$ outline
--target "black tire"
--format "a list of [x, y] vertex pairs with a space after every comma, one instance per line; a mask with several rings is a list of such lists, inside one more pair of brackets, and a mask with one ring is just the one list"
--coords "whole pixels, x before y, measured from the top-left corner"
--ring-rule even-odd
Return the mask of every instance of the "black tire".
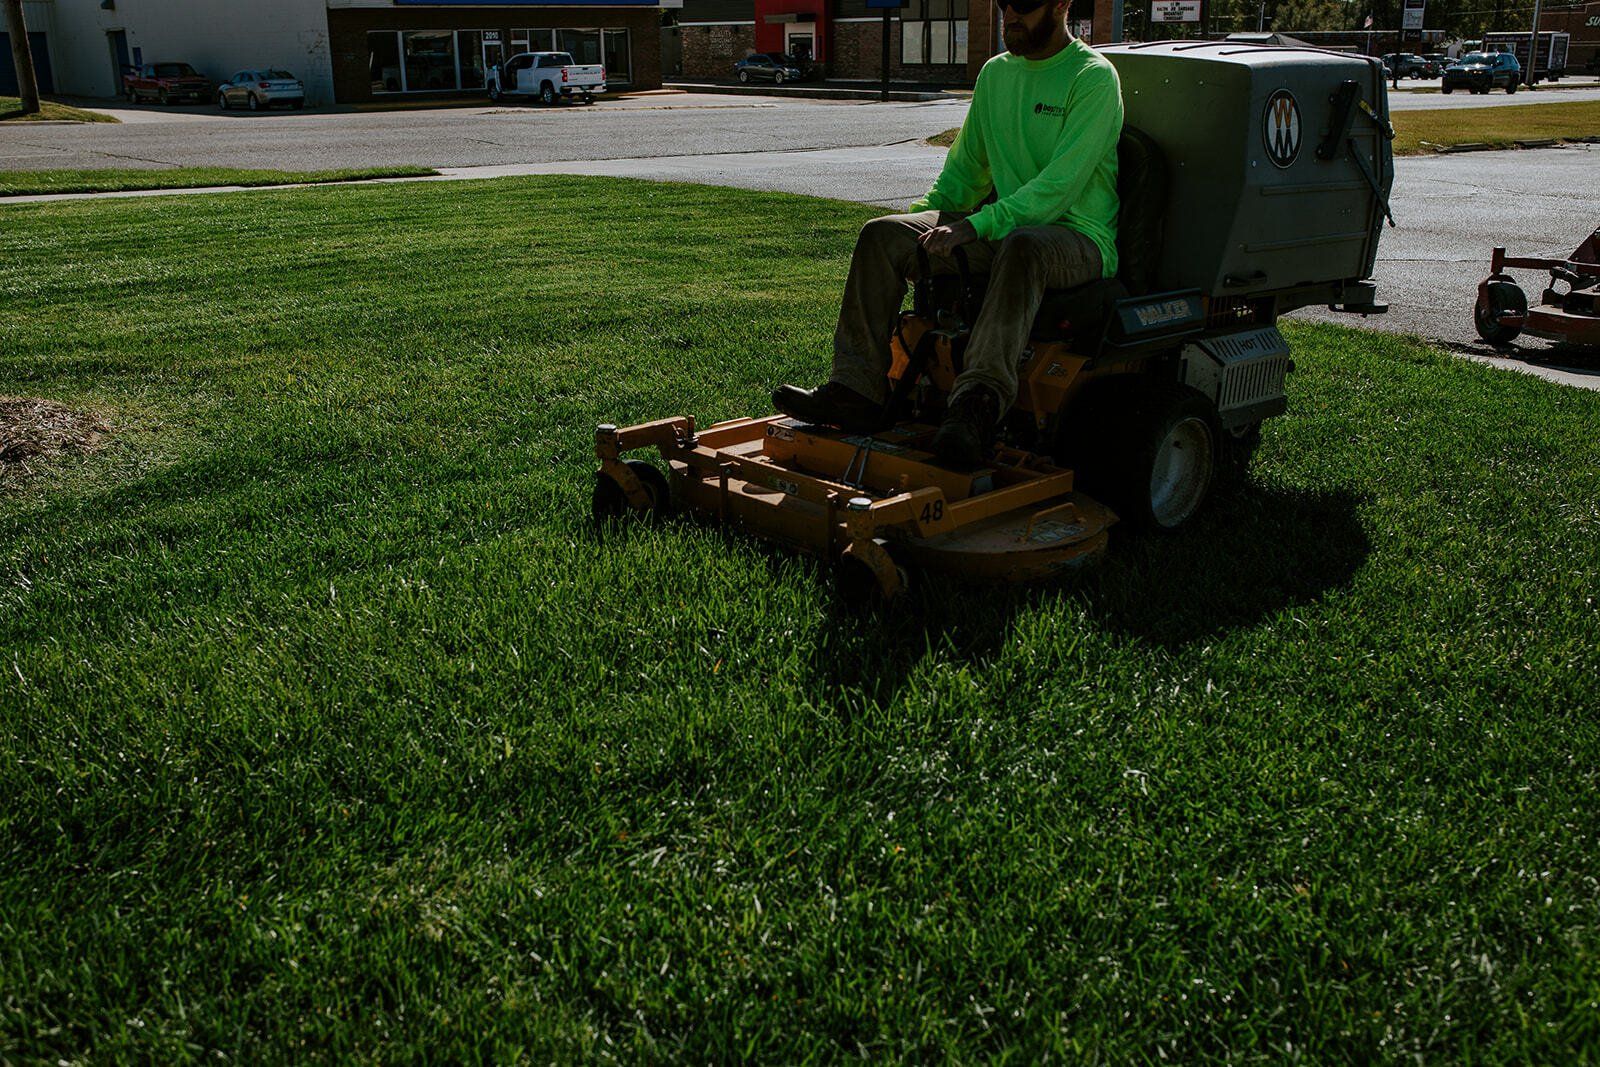
[[158, 100], [161, 105], [168, 106], [172, 103], [169, 93], [164, 89], [158, 90]]
[[1511, 95], [1516, 93], [1518, 87], [1516, 82], [1508, 82], [1506, 89], [1507, 95]]
[[539, 94], [540, 103], [545, 106], [553, 106], [558, 101], [558, 95], [552, 82], [547, 82], [542, 83]]
[[231, 108], [225, 92], [219, 90], [217, 101], [218, 105], [221, 110], [227, 110]]
[[747, 84], [749, 81], [749, 74], [747, 70], [741, 69], [738, 73], [738, 80], [743, 84]]
[[1159, 386], [1132, 380], [1101, 387], [1077, 399], [1065, 414], [1058, 436], [1057, 461], [1076, 470], [1078, 488], [1113, 508], [1123, 522], [1134, 529], [1172, 531], [1182, 528], [1199, 512], [1219, 479], [1220, 431], [1213, 403], [1193, 390], [1178, 386]]
[[780, 70], [774, 73], [774, 85], [782, 85], [785, 80], [785, 75], [783, 71]]
[[[651, 521], [657, 521], [670, 515], [672, 504], [669, 484], [665, 476], [656, 466], [641, 460], [628, 460], [624, 463], [640, 480], [652, 500], [645, 512], [645, 517]], [[621, 520], [631, 509], [622, 487], [609, 476], [599, 473], [591, 502], [592, 517], [600, 524]]]
[[250, 111], [259, 111], [261, 106], [258, 96], [253, 92], [248, 95], [248, 105]]
[[1508, 311], [1524, 315], [1527, 310], [1527, 297], [1517, 284], [1507, 280], [1493, 280], [1487, 283], [1486, 299], [1480, 299], [1474, 309], [1474, 323], [1480, 338], [1493, 345], [1507, 345], [1520, 335], [1522, 327], [1503, 325], [1497, 316]]
[[904, 595], [910, 587], [910, 575], [905, 568], [897, 564], [895, 568], [899, 586], [892, 597], [885, 591], [877, 576], [868, 565], [851, 555], [844, 555], [835, 560], [831, 575], [834, 591], [840, 602], [848, 609], [855, 612], [871, 612]]
[[1443, 85], [1441, 91], [1443, 94], [1448, 95], [1453, 93], [1453, 87], [1448, 85]]
[[488, 95], [489, 100], [493, 103], [499, 103], [504, 97], [498, 82], [489, 86]]

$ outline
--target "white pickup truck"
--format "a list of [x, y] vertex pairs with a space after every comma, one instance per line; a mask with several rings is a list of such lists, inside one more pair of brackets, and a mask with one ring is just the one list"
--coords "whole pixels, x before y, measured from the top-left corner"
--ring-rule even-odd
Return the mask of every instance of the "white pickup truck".
[[606, 72], [602, 65], [575, 65], [570, 54], [563, 52], [525, 52], [512, 57], [503, 64], [491, 67], [487, 76], [487, 88], [490, 99], [497, 102], [503, 99], [537, 97], [545, 106], [580, 95], [585, 103], [592, 102], [593, 95], [606, 92]]

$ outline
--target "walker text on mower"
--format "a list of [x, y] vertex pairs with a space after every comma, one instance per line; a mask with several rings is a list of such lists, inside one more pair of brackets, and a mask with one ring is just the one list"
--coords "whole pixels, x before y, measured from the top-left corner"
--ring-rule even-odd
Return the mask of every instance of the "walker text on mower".
[[[1019, 360], [1020, 392], [987, 464], [958, 471], [937, 463], [929, 449], [984, 293], [982, 277], [922, 275], [892, 338], [894, 427], [869, 435], [809, 425], [783, 415], [738, 419], [702, 428], [688, 415], [597, 432], [596, 517], [665, 511], [675, 504], [835, 562], [845, 588], [894, 596], [912, 564], [969, 576], [1025, 580], [1071, 569], [1103, 553], [1114, 521], [1170, 530], [1192, 518], [1218, 479], [1248, 463], [1264, 419], [1285, 412], [1289, 350], [1275, 324], [1279, 315], [1313, 303], [1361, 314], [1381, 313], [1370, 280], [1393, 170], [1383, 70], [1375, 60], [1316, 50], [1197, 42], [1165, 42], [1105, 48], [1122, 81], [1127, 123], [1119, 147], [1119, 277], [1047, 294]], [[657, 448], [670, 473], [625, 453]]]

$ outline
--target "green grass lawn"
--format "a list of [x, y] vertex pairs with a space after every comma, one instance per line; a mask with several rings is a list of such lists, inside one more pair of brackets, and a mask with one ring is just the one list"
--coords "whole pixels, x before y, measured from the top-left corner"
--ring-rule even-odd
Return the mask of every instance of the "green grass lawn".
[[[1391, 114], [1391, 120], [1397, 131], [1393, 146], [1395, 155], [1429, 154], [1435, 147], [1467, 143], [1481, 143], [1507, 148], [1519, 141], [1548, 139], [1565, 140], [1600, 137], [1600, 100], [1544, 104], [1471, 108], [1448, 108], [1398, 111]], [[943, 147], [952, 145], [960, 128], [953, 128], [928, 138], [928, 143]]]
[[[710, 188], [553, 177], [0, 208], [0, 383], [98, 412], [116, 429], [108, 449], [49, 467], [0, 494], [0, 1061], [449, 1061], [962, 1059], [1569, 1062], [1600, 1050], [1600, 503], [1600, 396], [1460, 361], [1417, 343], [1344, 329], [1292, 325], [1291, 415], [1269, 423], [1253, 480], [1180, 537], [1124, 545], [1081, 582], [1012, 591], [923, 580], [903, 607], [866, 621], [837, 609], [815, 565], [684, 522], [597, 541], [587, 526], [594, 425], [690, 412], [704, 421], [767, 410], [771, 384], [820, 376], [860, 206]], [[269, 250], [256, 271], [217, 269], [244, 251]]]
[[112, 169], [0, 170], [0, 197], [60, 193], [102, 192], [234, 185], [247, 187], [298, 183], [315, 184], [344, 182], [375, 178], [428, 176], [437, 173], [432, 167], [399, 166], [302, 171], [290, 171], [212, 167], [184, 167], [164, 169]]
[[120, 121], [112, 115], [82, 109], [47, 100], [41, 100], [41, 111], [26, 115], [22, 115], [20, 97], [0, 95], [0, 121], [58, 121], [62, 120], [83, 122], [116, 123]]

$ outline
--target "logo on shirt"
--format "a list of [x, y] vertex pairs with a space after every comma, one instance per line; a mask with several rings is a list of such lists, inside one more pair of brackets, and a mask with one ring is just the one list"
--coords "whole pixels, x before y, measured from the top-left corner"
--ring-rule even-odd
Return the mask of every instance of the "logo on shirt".
[[1065, 106], [1050, 104], [1040, 102], [1035, 104], [1034, 113], [1037, 115], [1043, 115], [1053, 117], [1060, 117], [1064, 116], [1066, 110]]
[[1294, 96], [1288, 90], [1279, 89], [1268, 98], [1263, 115], [1262, 137], [1269, 160], [1279, 168], [1288, 168], [1297, 157], [1301, 141], [1301, 125], [1299, 109]]

